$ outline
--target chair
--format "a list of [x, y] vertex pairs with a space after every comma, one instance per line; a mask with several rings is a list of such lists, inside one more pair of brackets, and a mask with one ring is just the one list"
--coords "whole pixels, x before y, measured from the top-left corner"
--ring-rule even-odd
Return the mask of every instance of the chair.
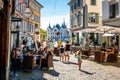
[[34, 56], [32, 55], [24, 55], [23, 62], [23, 71], [32, 71], [34, 69], [35, 65], [34, 60]]
[[117, 62], [118, 61], [118, 57], [119, 49], [117, 49], [119, 48], [115, 49], [114, 54], [109, 54], [108, 57], [107, 61], [110, 62]]
[[48, 58], [48, 68], [53, 67], [54, 70], [53, 59], [53, 55], [49, 55]]

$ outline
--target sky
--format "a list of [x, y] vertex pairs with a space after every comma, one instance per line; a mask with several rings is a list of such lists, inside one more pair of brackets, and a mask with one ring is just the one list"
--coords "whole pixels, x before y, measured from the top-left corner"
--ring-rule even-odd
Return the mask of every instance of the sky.
[[67, 26], [68, 29], [70, 25], [69, 22], [70, 22], [69, 19], [69, 14], [70, 12], [69, 5], [67, 5], [70, 0], [37, 0], [42, 6], [43, 4], [43, 8], [41, 10], [41, 28], [45, 30], [46, 30], [50, 22], [51, 27], [52, 27], [56, 24], [60, 24], [61, 25], [65, 20], [65, 22]]

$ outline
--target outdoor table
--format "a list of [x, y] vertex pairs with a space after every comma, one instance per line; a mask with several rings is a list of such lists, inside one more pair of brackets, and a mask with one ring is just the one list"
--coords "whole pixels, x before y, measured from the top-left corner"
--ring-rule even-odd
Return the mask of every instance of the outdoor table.
[[89, 50], [85, 50], [87, 49], [83, 50], [82, 49], [82, 54], [88, 56], [89, 58], [90, 54]]
[[82, 48], [79, 46], [71, 46], [71, 50], [72, 52], [76, 52]]
[[97, 50], [95, 51], [94, 60], [99, 63], [103, 62], [103, 59], [104, 53], [101, 53], [101, 50]]

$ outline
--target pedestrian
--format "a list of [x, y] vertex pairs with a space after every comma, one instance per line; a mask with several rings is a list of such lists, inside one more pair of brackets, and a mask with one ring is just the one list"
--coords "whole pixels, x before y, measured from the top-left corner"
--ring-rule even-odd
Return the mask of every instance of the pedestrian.
[[80, 49], [79, 52], [78, 50], [76, 54], [75, 52], [75, 57], [77, 58], [78, 62], [78, 67], [80, 71], [81, 69], [82, 57], [81, 58], [82, 54], [82, 51]]
[[60, 62], [61, 60], [63, 63], [64, 57], [64, 50], [63, 45], [61, 45], [59, 53], [60, 58]]
[[68, 62], [69, 62], [70, 56], [70, 50], [71, 52], [70, 48], [71, 46], [67, 40], [65, 47], [65, 62], [67, 57], [68, 58]]

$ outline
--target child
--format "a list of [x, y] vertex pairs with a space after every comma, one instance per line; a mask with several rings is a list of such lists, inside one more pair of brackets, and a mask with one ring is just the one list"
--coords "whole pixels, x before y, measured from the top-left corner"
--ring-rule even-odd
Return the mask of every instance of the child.
[[80, 71], [81, 69], [82, 57], [81, 58], [82, 54], [82, 51], [80, 50], [76, 52], [78, 53], [76, 54], [75, 55], [75, 56], [78, 60], [78, 65]]
[[64, 62], [63, 61], [64, 57], [64, 49], [62, 44], [60, 48], [60, 54], [59, 52], [60, 57], [60, 61]]

